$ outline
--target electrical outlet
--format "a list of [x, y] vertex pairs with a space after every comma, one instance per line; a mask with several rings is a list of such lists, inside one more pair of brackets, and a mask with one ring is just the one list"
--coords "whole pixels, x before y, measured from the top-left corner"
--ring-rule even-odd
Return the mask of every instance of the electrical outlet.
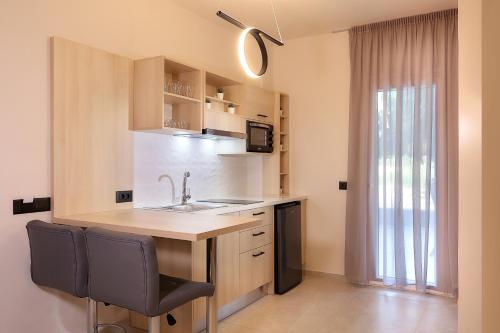
[[339, 181], [339, 190], [344, 190], [344, 191], [348, 189], [348, 185], [347, 181]]
[[120, 203], [131, 202], [133, 201], [133, 192], [132, 190], [129, 190], [125, 191], [116, 191], [116, 203]]

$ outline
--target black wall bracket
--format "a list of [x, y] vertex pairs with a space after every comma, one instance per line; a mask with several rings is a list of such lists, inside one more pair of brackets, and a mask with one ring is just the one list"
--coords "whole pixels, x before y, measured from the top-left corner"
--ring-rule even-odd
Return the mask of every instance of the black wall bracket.
[[13, 215], [22, 214], [49, 211], [51, 210], [51, 197], [46, 197], [44, 198], [34, 198], [32, 203], [24, 203], [24, 199], [19, 199], [13, 200]]

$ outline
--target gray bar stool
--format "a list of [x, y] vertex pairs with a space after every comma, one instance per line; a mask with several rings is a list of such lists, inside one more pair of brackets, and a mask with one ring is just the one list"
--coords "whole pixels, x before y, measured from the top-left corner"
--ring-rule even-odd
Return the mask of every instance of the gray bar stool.
[[100, 228], [88, 228], [85, 233], [87, 242], [89, 265], [89, 289], [90, 299], [111, 304], [135, 311], [148, 317], [148, 333], [160, 333], [160, 316], [168, 313], [177, 307], [200, 297], [208, 297], [214, 295], [214, 286], [209, 283], [191, 281], [159, 274], [155, 245], [152, 237], [113, 231]]
[[80, 228], [71, 226], [59, 225], [35, 220], [27, 223], [27, 229], [30, 247], [31, 261], [31, 277], [33, 282], [38, 285], [48, 287], [65, 292], [79, 298], [83, 298], [87, 297], [87, 333], [95, 333], [98, 327], [110, 326], [124, 330], [122, 326], [111, 324], [98, 324], [96, 303], [88, 298], [88, 266], [86, 242], [84, 231]]

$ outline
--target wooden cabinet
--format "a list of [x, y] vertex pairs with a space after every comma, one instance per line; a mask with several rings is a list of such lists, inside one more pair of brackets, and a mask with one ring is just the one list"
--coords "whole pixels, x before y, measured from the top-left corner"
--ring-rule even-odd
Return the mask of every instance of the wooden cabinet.
[[246, 120], [238, 115], [233, 115], [226, 112], [220, 111], [204, 110], [204, 128], [214, 129], [242, 133], [246, 133]]
[[273, 248], [272, 243], [264, 246], [254, 249], [244, 253], [240, 254], [240, 267], [239, 274], [240, 294], [245, 294], [272, 281], [273, 279]]
[[240, 261], [239, 252], [239, 232], [235, 232], [218, 237], [217, 242], [218, 263], [217, 268], [217, 287], [218, 285], [217, 298], [218, 306], [221, 307], [240, 297], [239, 286], [239, 259]]
[[225, 87], [225, 98], [232, 100], [239, 104], [239, 114], [249, 119], [260, 121], [273, 124], [274, 120], [274, 93], [264, 89], [247, 85], [239, 85], [235, 86], [231, 86]]
[[249, 210], [241, 211], [239, 216], [252, 216], [262, 218], [262, 226], [241, 231], [239, 233], [240, 266], [239, 267], [239, 293], [243, 295], [273, 281], [274, 263], [274, 207], [270, 206]]
[[202, 125], [203, 95], [202, 70], [160, 56], [152, 58], [138, 60], [134, 61], [134, 107], [130, 126], [132, 130], [145, 131], [151, 131], [170, 134], [181, 133], [201, 133]]
[[245, 230], [236, 232], [218, 237], [217, 244], [218, 259], [217, 282], [218, 289], [217, 293], [219, 309], [251, 291], [267, 284], [273, 281], [274, 264], [274, 227], [273, 220], [274, 206], [260, 208], [233, 213], [230, 215], [251, 216], [262, 217], [263, 225]]
[[[203, 128], [207, 128], [233, 132], [246, 133], [246, 119], [243, 118], [240, 112], [240, 105], [235, 101], [229, 100], [225, 93], [223, 99], [219, 99], [217, 96], [217, 90], [219, 89], [226, 90], [226, 86], [239, 86], [238, 82], [232, 80], [207, 71], [205, 74], [205, 97], [204, 120]], [[235, 107], [235, 113], [233, 114], [229, 113], [228, 110], [229, 106]]]

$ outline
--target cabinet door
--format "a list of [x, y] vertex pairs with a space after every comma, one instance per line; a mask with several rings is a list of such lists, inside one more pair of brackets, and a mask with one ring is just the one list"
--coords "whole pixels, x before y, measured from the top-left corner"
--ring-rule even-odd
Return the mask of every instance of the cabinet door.
[[273, 279], [273, 248], [271, 243], [262, 247], [240, 254], [240, 268], [239, 273], [240, 279], [240, 286], [239, 290], [242, 295], [246, 294], [272, 281]]
[[274, 95], [273, 93], [263, 89], [249, 86], [247, 87], [245, 103], [242, 108], [246, 110], [245, 111], [251, 118], [262, 121], [272, 123], [274, 119]]
[[273, 123], [274, 119], [274, 93], [261, 88], [245, 85], [241, 85], [237, 86], [224, 87], [227, 94], [227, 98], [240, 104], [239, 113], [243, 116], [249, 119], [270, 123]]
[[218, 306], [221, 307], [231, 302], [239, 297], [239, 236], [239, 232], [235, 232], [217, 237], [217, 251], [218, 255], [217, 272], [217, 296]]
[[221, 130], [234, 132], [245, 133], [246, 131], [246, 121], [240, 116], [218, 111], [204, 110], [204, 128], [216, 129]]

